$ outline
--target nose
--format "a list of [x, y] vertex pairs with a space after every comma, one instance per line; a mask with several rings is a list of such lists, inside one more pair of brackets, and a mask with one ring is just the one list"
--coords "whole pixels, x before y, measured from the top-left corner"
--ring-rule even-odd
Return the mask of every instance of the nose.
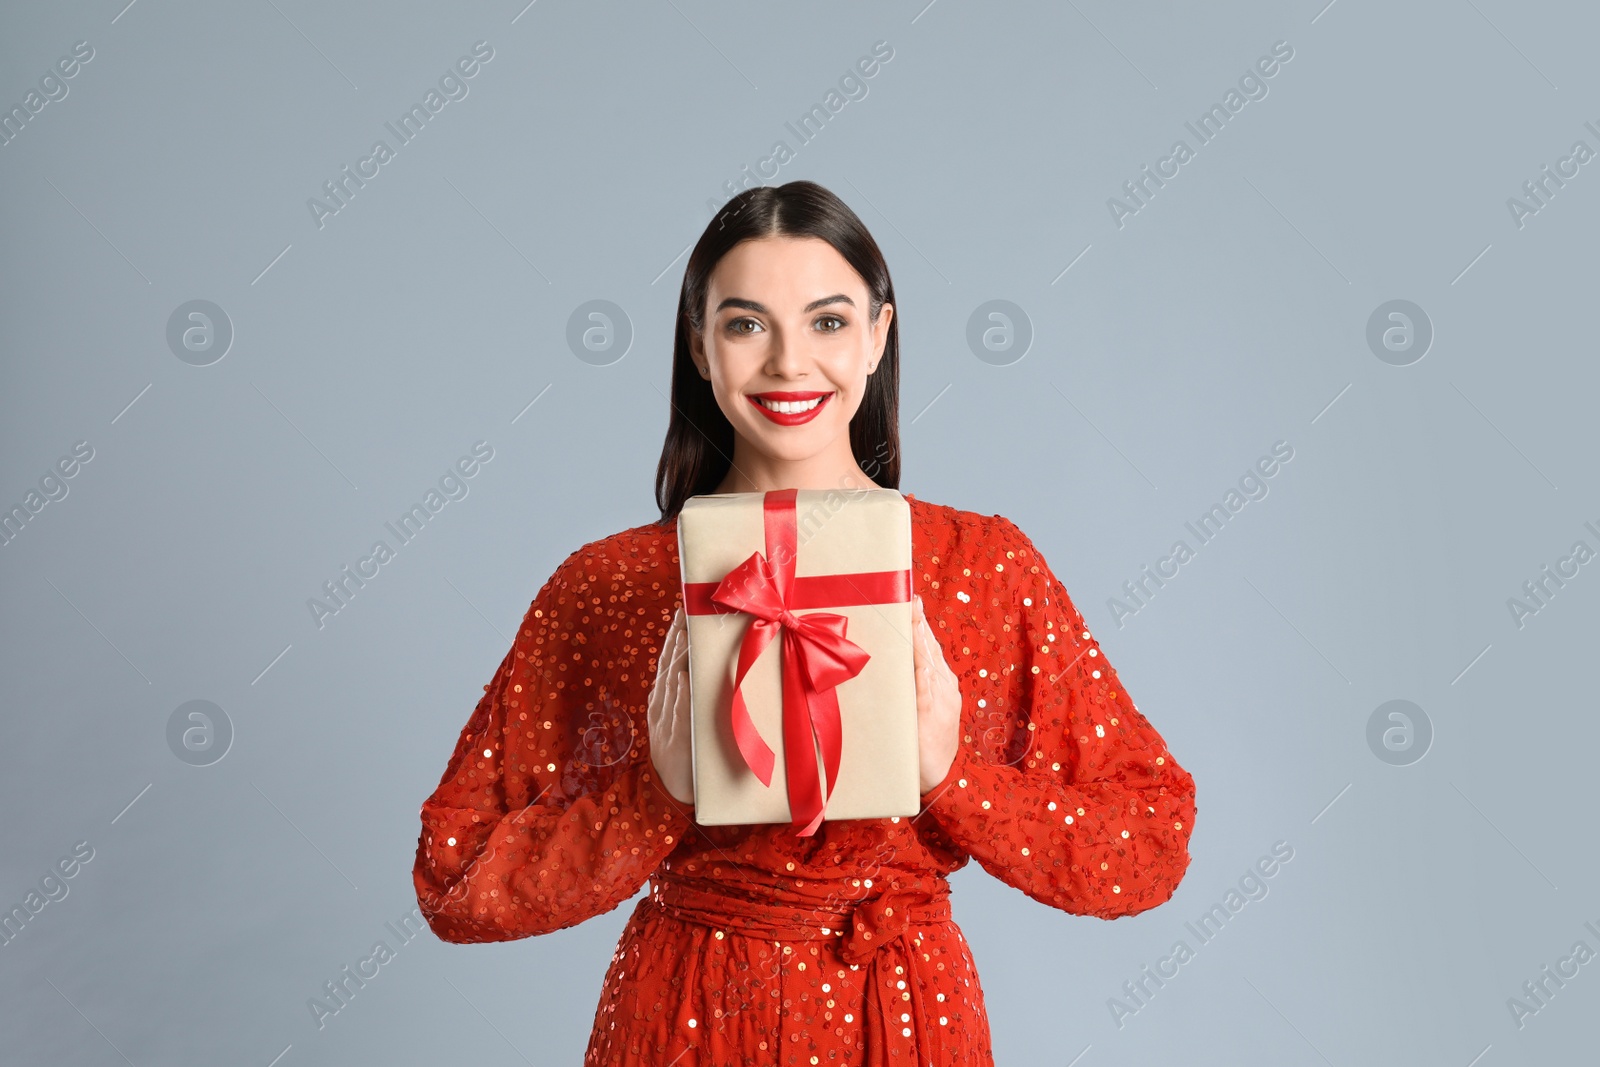
[[782, 332], [775, 331], [768, 349], [765, 370], [772, 378], [791, 379], [804, 377], [809, 368], [810, 360], [802, 344], [791, 343], [785, 340]]

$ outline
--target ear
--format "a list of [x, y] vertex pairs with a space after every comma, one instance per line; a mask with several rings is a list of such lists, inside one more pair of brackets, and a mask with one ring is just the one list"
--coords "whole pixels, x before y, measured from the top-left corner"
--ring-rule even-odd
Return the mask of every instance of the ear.
[[688, 336], [691, 358], [702, 378], [709, 378], [709, 374], [703, 348], [703, 339], [699, 333], [691, 331]]
[[869, 375], [874, 370], [881, 360], [886, 347], [890, 323], [893, 319], [894, 309], [892, 304], [885, 303], [880, 309], [878, 318], [873, 327], [874, 332], [873, 341], [874, 349], [872, 357], [869, 363]]

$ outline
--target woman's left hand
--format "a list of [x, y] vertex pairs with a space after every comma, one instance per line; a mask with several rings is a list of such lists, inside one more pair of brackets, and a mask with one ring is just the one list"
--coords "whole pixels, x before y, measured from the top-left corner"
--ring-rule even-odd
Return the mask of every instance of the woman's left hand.
[[960, 741], [962, 698], [957, 677], [949, 667], [925, 617], [921, 597], [913, 595], [913, 635], [920, 773], [920, 792], [926, 793], [944, 779], [953, 764]]

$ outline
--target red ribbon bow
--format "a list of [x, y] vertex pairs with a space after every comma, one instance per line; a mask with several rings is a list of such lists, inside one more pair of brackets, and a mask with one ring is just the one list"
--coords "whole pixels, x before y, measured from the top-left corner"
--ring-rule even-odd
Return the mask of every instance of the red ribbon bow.
[[[717, 583], [694, 583], [684, 590], [686, 609], [691, 615], [724, 610], [749, 614], [755, 617], [741, 640], [732, 701], [732, 729], [745, 764], [769, 788], [776, 757], [755, 726], [742, 695], [742, 680], [768, 644], [782, 631], [782, 719], [787, 790], [797, 836], [812, 836], [822, 820], [827, 799], [836, 782], [843, 741], [836, 687], [859, 674], [870, 659], [869, 653], [845, 637], [848, 618], [820, 610], [797, 616], [799, 608], [909, 601], [909, 571], [869, 572], [795, 578], [797, 550], [796, 489], [768, 491], [763, 497], [766, 554], [756, 551]], [[817, 767], [816, 746], [820, 743], [827, 791]]]

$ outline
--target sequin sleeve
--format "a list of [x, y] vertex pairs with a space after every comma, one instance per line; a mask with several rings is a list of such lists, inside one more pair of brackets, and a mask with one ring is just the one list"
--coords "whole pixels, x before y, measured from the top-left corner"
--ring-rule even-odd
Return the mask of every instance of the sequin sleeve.
[[1031, 541], [1010, 521], [996, 515], [979, 565], [1009, 569], [1011, 578], [995, 582], [991, 615], [979, 624], [999, 635], [1000, 678], [980, 678], [963, 698], [963, 742], [947, 777], [923, 797], [927, 810], [949, 838], [995, 876], [1041, 902], [1067, 912], [1109, 919], [1142, 911], [1169, 900], [1186, 871], [1195, 806], [1194, 779], [1173, 758], [1161, 736], [1134, 705], [1067, 594]]
[[421, 827], [413, 875], [420, 908], [436, 935], [451, 942], [503, 941], [554, 931], [613, 909], [636, 893], [680, 839], [692, 820], [692, 808], [679, 803], [661, 786], [649, 758], [646, 702], [671, 608], [640, 594], [628, 580], [628, 565], [588, 546], [570, 555], [535, 597], [509, 650], [461, 733], [439, 785], [421, 807]]

